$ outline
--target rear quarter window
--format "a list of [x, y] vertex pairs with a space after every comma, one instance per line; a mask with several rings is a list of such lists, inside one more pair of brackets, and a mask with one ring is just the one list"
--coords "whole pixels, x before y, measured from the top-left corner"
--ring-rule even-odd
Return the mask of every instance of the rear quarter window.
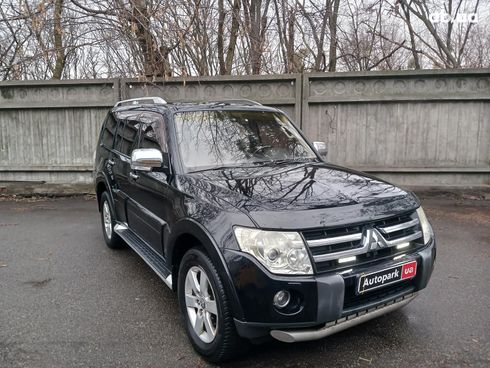
[[106, 120], [102, 134], [102, 142], [103, 146], [109, 149], [112, 149], [117, 126], [117, 122], [115, 118], [110, 114], [109, 114]]

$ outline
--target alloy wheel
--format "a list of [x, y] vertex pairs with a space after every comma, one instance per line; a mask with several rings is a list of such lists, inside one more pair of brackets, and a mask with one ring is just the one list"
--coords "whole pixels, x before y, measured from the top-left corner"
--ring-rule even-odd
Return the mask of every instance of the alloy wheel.
[[207, 275], [201, 267], [197, 266], [192, 266], [187, 272], [185, 283], [185, 300], [188, 317], [192, 327], [197, 336], [205, 343], [210, 343], [215, 339], [218, 325], [218, 311], [215, 293]]
[[108, 239], [110, 240], [112, 236], [112, 221], [110, 209], [107, 201], [105, 201], [103, 205], [103, 217], [104, 227], [105, 233]]

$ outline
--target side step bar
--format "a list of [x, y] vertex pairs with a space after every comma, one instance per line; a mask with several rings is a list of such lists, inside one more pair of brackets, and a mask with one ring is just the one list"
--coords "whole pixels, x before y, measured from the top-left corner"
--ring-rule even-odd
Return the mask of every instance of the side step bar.
[[114, 226], [114, 231], [143, 259], [164, 282], [172, 290], [172, 272], [168, 269], [164, 260], [158, 255], [142, 240], [135, 234], [124, 224], [119, 223]]

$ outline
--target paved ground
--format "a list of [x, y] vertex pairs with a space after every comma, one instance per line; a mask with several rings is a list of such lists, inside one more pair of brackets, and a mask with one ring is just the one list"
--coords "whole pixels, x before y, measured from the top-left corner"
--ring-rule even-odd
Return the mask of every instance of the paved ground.
[[[0, 201], [0, 367], [196, 367], [208, 366], [193, 351], [186, 338], [180, 321], [176, 297], [131, 250], [111, 251], [103, 243], [95, 201], [91, 199], [74, 198], [33, 202]], [[431, 366], [446, 367], [489, 367], [490, 360], [490, 201], [427, 198], [423, 201], [438, 238], [438, 257], [436, 269], [428, 288], [411, 304], [399, 311], [320, 341], [292, 345], [272, 343], [254, 348], [242, 361], [232, 363], [232, 367], [305, 367], [338, 366], [415, 367]]]

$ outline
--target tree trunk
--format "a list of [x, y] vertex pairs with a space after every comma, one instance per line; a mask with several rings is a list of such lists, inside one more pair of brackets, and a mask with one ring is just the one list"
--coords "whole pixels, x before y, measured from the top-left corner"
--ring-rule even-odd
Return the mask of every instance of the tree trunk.
[[289, 67], [288, 69], [288, 73], [298, 72], [301, 67], [295, 59], [295, 31], [294, 27], [296, 19], [296, 9], [292, 9], [288, 12], [287, 25], [287, 37], [286, 47], [288, 59], [287, 63]]
[[414, 68], [418, 70], [419, 69], [421, 69], [419, 56], [416, 48], [415, 37], [415, 33], [413, 27], [411, 23], [410, 15], [410, 11], [405, 7], [403, 3], [401, 5], [403, 11], [405, 15], [405, 21], [407, 25], [409, 31], [411, 46], [411, 50], [414, 62]]
[[262, 7], [262, 0], [249, 0], [244, 2], [244, 14], [245, 22], [247, 25], [247, 34], [249, 41], [249, 56], [251, 67], [251, 74], [260, 74], [262, 65], [262, 59], [266, 33], [267, 21], [267, 14], [270, 2], [270, 0], [265, 0], [265, 3]]
[[239, 29], [240, 10], [241, 4], [240, 0], [235, 0], [233, 5], [232, 14], [232, 24], [230, 34], [230, 38], [226, 56], [226, 74], [231, 74], [232, 70], [233, 61], [235, 52]]
[[329, 58], [328, 71], [332, 72], [336, 72], [337, 56], [337, 23], [340, 0], [334, 0], [333, 10], [330, 14], [329, 19], [330, 44], [329, 47]]
[[150, 30], [150, 19], [147, 4], [145, 0], [132, 0], [131, 14], [130, 17], [134, 32], [136, 36], [138, 44], [141, 50], [143, 57], [143, 69], [146, 77], [157, 77], [170, 76], [171, 73], [168, 58], [170, 51], [169, 47], [163, 46], [159, 47], [158, 44]]
[[220, 75], [224, 75], [228, 73], [226, 73], [226, 68], [224, 56], [224, 30], [225, 14], [223, 0], [218, 0], [218, 28], [217, 43], [217, 47], [219, 67], [219, 71]]
[[54, 19], [54, 30], [53, 28], [54, 36], [55, 64], [53, 71], [52, 79], [61, 79], [65, 66], [66, 60], [65, 51], [63, 45], [63, 41], [62, 37], [63, 35], [62, 22], [63, 0], [55, 0]]
[[260, 58], [261, 54], [260, 39], [260, 30], [261, 0], [251, 0], [250, 7], [250, 36], [251, 42], [250, 57], [252, 74], [259, 74], [261, 67], [261, 62]]
[[239, 21], [241, 4], [240, 0], [234, 0], [232, 8], [232, 16], [229, 42], [225, 55], [224, 34], [224, 26], [226, 18], [224, 7], [223, 0], [218, 0], [218, 31], [217, 46], [219, 69], [219, 74], [224, 75], [231, 74], [238, 35], [239, 27]]

